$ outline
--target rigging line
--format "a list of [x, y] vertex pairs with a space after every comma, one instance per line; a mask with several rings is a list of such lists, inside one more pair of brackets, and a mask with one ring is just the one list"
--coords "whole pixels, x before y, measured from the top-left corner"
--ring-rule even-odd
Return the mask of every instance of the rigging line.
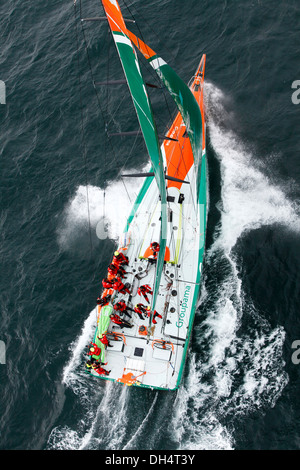
[[86, 144], [83, 120], [84, 122], [83, 115], [82, 93], [82, 89], [80, 75], [79, 52], [79, 42], [77, 22], [77, 17], [76, 0], [74, 0], [74, 17], [76, 34], [77, 56], [77, 62], [78, 74], [80, 102], [81, 122], [81, 137], [83, 150], [84, 162], [84, 168], [86, 188], [87, 201], [88, 221], [89, 230], [90, 250], [90, 255], [92, 259], [92, 254], [93, 248], [91, 232], [90, 206], [89, 201], [88, 181], [87, 174], [87, 159]]
[[[167, 99], [167, 91], [164, 87], [163, 90], [163, 94], [165, 102], [166, 107], [168, 111], [170, 120], [170, 124], [167, 127], [168, 131], [171, 128], [174, 121], [178, 113], [181, 114], [179, 110], [177, 108], [177, 111], [173, 112], [171, 111], [170, 106]], [[189, 173], [186, 166], [186, 162], [184, 158], [183, 157], [183, 150], [178, 141], [177, 145], [178, 147], [179, 145], [179, 150], [181, 157], [181, 161], [183, 162], [184, 168], [186, 172], [187, 177], [187, 181], [191, 183], [190, 178], [188, 174]], [[196, 209], [195, 197], [192, 185], [190, 183], [190, 188], [192, 201], [195, 211]], [[171, 156], [169, 156], [168, 161], [166, 157], [166, 163], [168, 168], [170, 165], [178, 171], [179, 163], [177, 168], [171, 161]], [[179, 140], [179, 130], [176, 130], [175, 135], [177, 139], [178, 140]], [[182, 117], [182, 121], [185, 127], [185, 128], [187, 132], [187, 128], [183, 119]], [[173, 153], [175, 152], [176, 146], [175, 147], [174, 145], [172, 154]], [[140, 33], [142, 37], [142, 34], [140, 30], [139, 30]], [[190, 141], [190, 139], [188, 136], [188, 140]], [[142, 39], [143, 41], [143, 36]], [[144, 42], [146, 45], [145, 41]]]
[[[108, 133], [108, 124], [105, 118], [104, 112], [102, 107], [97, 89], [96, 89], [94, 77], [91, 64], [90, 56], [88, 50], [87, 42], [84, 28], [83, 23], [85, 22], [81, 22], [82, 33], [83, 35], [85, 46], [88, 62], [91, 75], [92, 81], [98, 104], [102, 117], [103, 121], [105, 125], [105, 132], [107, 139], [108, 142], [112, 151], [115, 162], [116, 160], [116, 156], [113, 145]], [[132, 203], [131, 199], [128, 192], [124, 181], [123, 180], [123, 184], [130, 202]], [[80, 16], [82, 19], [82, 1], [80, 0]], [[132, 147], [132, 150], [130, 154], [127, 158], [123, 166], [123, 169], [126, 164], [132, 153], [133, 149]], [[110, 36], [110, 32], [108, 29], [108, 39]], [[108, 109], [108, 99], [107, 101], [107, 111]], [[134, 146], [136, 141], [135, 139]], [[107, 151], [107, 147], [106, 146], [106, 151]], [[108, 97], [108, 93], [107, 91], [107, 95]], [[108, 110], [107, 113], [108, 115]], [[106, 145], [106, 141], [105, 144]]]
[[[108, 42], [107, 49], [107, 80], [108, 82], [109, 72], [109, 62], [110, 64], [109, 58], [110, 50], [110, 46], [109, 35], [110, 37], [109, 31], [109, 27], [107, 30], [107, 44]], [[104, 187], [103, 196], [103, 217], [105, 222], [106, 212], [106, 205], [105, 207], [106, 198], [105, 200], [106, 194], [106, 187]], [[107, 168], [107, 141], [105, 138], [104, 147], [104, 160], [105, 168]], [[107, 87], [106, 106], [106, 116], [108, 116], [108, 111], [109, 91], [109, 87]], [[107, 130], [107, 122], [105, 126]]]
[[[137, 10], [135, 6], [131, 3], [131, 7], [132, 7], [137, 11], [141, 18], [143, 22], [143, 24], [146, 24], [149, 28], [152, 31], [159, 41], [161, 41], [161, 40], [160, 36], [156, 33], [152, 26], [146, 19], [142, 14], [141, 12]], [[135, 18], [133, 14], [130, 10], [125, 0], [123, 0], [123, 2], [127, 9], [130, 14], [135, 21], [135, 25], [138, 27], [138, 23], [137, 23]], [[164, 43], [164, 46], [166, 49], [168, 53], [168, 55], [172, 57], [172, 60], [176, 61], [173, 55], [173, 52], [169, 50], [167, 46]]]
[[123, 179], [122, 174], [124, 168], [127, 163], [127, 162], [132, 155], [134, 148], [139, 137], [140, 136], [136, 135], [134, 142], [130, 151], [124, 163], [120, 169], [119, 168], [118, 175], [121, 175], [121, 179], [128, 197], [129, 200], [132, 205], [132, 201], [131, 199], [125, 183], [124, 177]]
[[[183, 157], [183, 150], [179, 143], [179, 142], [175, 144], [180, 146], [179, 147], [179, 149], [182, 161], [186, 172], [187, 180], [190, 184], [190, 189], [191, 197], [194, 209], [196, 212], [196, 206], [193, 188], [193, 186], [189, 176], [189, 172], [187, 169], [185, 160]], [[168, 161], [166, 157], [166, 159], [167, 167], [171, 166], [176, 169], [178, 173], [179, 163], [178, 161], [178, 166], [174, 165], [171, 160], [171, 156], [170, 154]], [[176, 136], [179, 141], [179, 134], [177, 130], [176, 132]], [[173, 149], [172, 154], [175, 152], [175, 145]], [[194, 168], [195, 166], [195, 161], [194, 163]]]
[[[165, 88], [163, 88], [163, 93], [165, 104], [169, 114], [170, 122], [169, 126], [167, 126], [168, 131], [170, 129], [178, 112], [179, 111], [172, 113], [167, 99], [167, 92]], [[124, 0], [124, 3], [129, 13], [134, 20], [138, 30], [139, 34], [147, 49], [148, 49], [147, 43], [145, 42], [142, 31], [140, 29], [137, 21]], [[185, 170], [187, 175], [188, 173], [185, 160], [183, 157], [183, 151], [180, 145], [179, 149]], [[195, 200], [194, 199], [193, 189], [191, 186], [191, 192], [192, 200], [195, 210], [196, 210]], [[172, 165], [178, 172], [178, 170], [169, 158], [169, 160], [166, 160], [167, 166]], [[158, 79], [157, 72], [156, 74], [150, 65], [150, 70], [154, 75]], [[180, 132], [176, 131], [176, 137], [179, 141], [179, 133]], [[151, 29], [158, 38], [158, 36], [152, 28]], [[188, 180], [190, 183], [190, 179], [188, 175], [187, 182]], [[173, 151], [175, 151], [175, 145]], [[159, 118], [161, 122], [163, 121]], [[185, 125], [184, 121], [183, 122]]]
[[[153, 216], [156, 211], [156, 208], [159, 203], [159, 197], [158, 197], [154, 212], [152, 214], [150, 211], [147, 219], [147, 221], [145, 224], [145, 228], [143, 232], [143, 235], [140, 237], [141, 241], [138, 247], [137, 252], [141, 254], [141, 250], [146, 238], [146, 235], [149, 229], [151, 221]], [[152, 237], [153, 236], [154, 231], [154, 227], [152, 230]], [[148, 212], [147, 210], [146, 215]], [[151, 236], [151, 240], [152, 238]]]
[[125, 183], [124, 178], [121, 178], [122, 182], [124, 187], [129, 200], [132, 205], [132, 201], [129, 194]]
[[[181, 159], [183, 162], [186, 173], [187, 176], [188, 174], [188, 173], [185, 160], [183, 157], [183, 150], [179, 143], [178, 141], [177, 146], [179, 146], [180, 156], [181, 154]], [[166, 160], [167, 165], [169, 166], [172, 165], [178, 172], [179, 165], [179, 161], [177, 168], [171, 161], [171, 155], [168, 160]], [[172, 120], [171, 112], [169, 107], [165, 96], [166, 105], [168, 109], [170, 117]], [[170, 129], [178, 113], [182, 114], [178, 111], [177, 112], [173, 120], [170, 125], [169, 129]], [[179, 142], [179, 130], [176, 130], [176, 137], [178, 140]], [[174, 145], [172, 154], [173, 152], [174, 154], [176, 146]], [[182, 121], [186, 130], [186, 126], [182, 118]], [[191, 182], [190, 181], [190, 178], [188, 177], [187, 181]], [[192, 189], [191, 187], [191, 191], [192, 193]], [[192, 196], [193, 198], [193, 193]]]
[[[118, 175], [120, 175], [124, 168], [127, 162], [131, 156], [133, 152], [135, 145], [138, 139], [138, 134], [135, 138], [135, 139], [129, 154], [121, 168], [118, 173]], [[115, 112], [113, 116], [112, 114], [112, 119], [109, 121], [107, 125], [109, 125], [112, 120], [113, 120], [117, 113], [124, 100], [126, 97], [125, 93], [119, 104], [116, 111]], [[127, 188], [124, 180], [122, 177], [122, 181], [128, 197], [130, 202], [131, 203], [132, 203], [131, 199], [127, 190]], [[109, 64], [108, 66], [107, 83], [109, 80]], [[108, 55], [109, 55], [109, 50], [110, 44], [109, 42], [108, 49]], [[110, 61], [109, 62], [109, 57], [108, 58], [108, 65]], [[110, 30], [107, 31], [110, 33]], [[108, 86], [107, 89], [109, 88]], [[108, 92], [107, 95], [108, 97]], [[107, 102], [108, 104], [108, 99]]]
[[[179, 151], [181, 156], [181, 160], [185, 169], [187, 177], [187, 179], [190, 183], [190, 177], [187, 170], [185, 158], [184, 160], [183, 155], [183, 149], [180, 144], [179, 149]], [[172, 115], [166, 95], [166, 90], [167, 89], [163, 88], [163, 93], [166, 107], [169, 113], [169, 116], [172, 121]], [[192, 202], [195, 211], [196, 213], [196, 204], [194, 192], [194, 188], [192, 186], [190, 189], [190, 194]], [[134, 17], [129, 8], [127, 7], [128, 10], [134, 19], [138, 29], [141, 38], [147, 47], [147, 45], [145, 41], [144, 40], [143, 35], [139, 27], [137, 22]], [[175, 168], [177, 172], [179, 168], [175, 166], [171, 160], [170, 156], [166, 161], [167, 167], [171, 166]], [[170, 126], [171, 127], [177, 113], [175, 114], [174, 112], [174, 117], [172, 122]], [[180, 130], [176, 130], [176, 135], [178, 139], [179, 131]], [[170, 204], [167, 200], [167, 206], [170, 211]], [[171, 238], [172, 242], [173, 240], [173, 245], [175, 245], [175, 240]], [[173, 148], [173, 152], [171, 153], [175, 152], [175, 146]], [[152, 72], [154, 72], [151, 66]], [[151, 318], [150, 320], [150, 325], [151, 323]], [[125, 2], [124, 0], [125, 5], [127, 6]]]
[[128, 198], [131, 204], [132, 204], [132, 200], [127, 189], [127, 187], [124, 179], [122, 176], [123, 169], [124, 169], [129, 159], [132, 155], [134, 148], [139, 137], [140, 136], [136, 135], [131, 149], [125, 161], [122, 166], [119, 170], [118, 172], [118, 176], [121, 175], [121, 177], [122, 183], [124, 187]]
[[[94, 75], [93, 72], [91, 62], [90, 55], [88, 51], [88, 47], [84, 26], [83, 27], [84, 22], [81, 21], [81, 28], [83, 36], [85, 47], [90, 72], [93, 85], [98, 105], [102, 118], [105, 127], [104, 131], [106, 135], [108, 143], [109, 143], [115, 161], [116, 159], [115, 151], [110, 138], [109, 137], [107, 129], [107, 124], [105, 118], [105, 114], [103, 109], [101, 103], [97, 89], [95, 85]], [[80, 18], [82, 18], [82, 1], [80, 0]]]
[[[189, 173], [187, 169], [185, 160], [183, 157], [183, 150], [181, 146], [178, 141], [177, 145], [179, 148], [180, 153], [182, 162], [183, 162], [184, 168], [186, 172], [188, 182], [191, 183], [190, 178], [188, 174]], [[196, 211], [196, 206], [195, 202], [193, 189], [192, 184], [190, 184], [190, 188], [191, 196], [194, 208]], [[167, 166], [173, 166], [178, 172], [179, 165], [179, 161], [178, 163], [178, 167], [175, 166], [171, 161], [171, 155], [168, 160], [166, 159]], [[176, 130], [176, 131], [175, 135], [179, 142], [179, 130]], [[169, 113], [171, 117], [171, 113], [165, 96], [166, 105], [168, 109]], [[182, 121], [186, 130], [186, 128], [183, 118]], [[173, 152], [174, 154], [176, 146], [174, 145]], [[176, 117], [177, 115], [179, 113], [176, 113]], [[194, 161], [194, 165], [195, 167], [195, 163]]]
[[[123, 2], [129, 13], [132, 17], [133, 18], [139, 32], [141, 38], [147, 47], [147, 45], [145, 41], [144, 40], [142, 32], [139, 27], [138, 23], [137, 23], [135, 18], [133, 14], [128, 6], [125, 1], [126, 0], [123, 0]], [[154, 81], [157, 81], [158, 83], [162, 83], [161, 82], [156, 73], [153, 69], [154, 68], [150, 66], [147, 69], [154, 79]]]
[[128, 97], [126, 95], [125, 93], [119, 102], [119, 103], [117, 107], [114, 112], [114, 115], [113, 113], [109, 113], [111, 116], [110, 120], [107, 123], [107, 127], [109, 127], [112, 122], [115, 122], [115, 117], [117, 114], [119, 110], [122, 105], [124, 100]]

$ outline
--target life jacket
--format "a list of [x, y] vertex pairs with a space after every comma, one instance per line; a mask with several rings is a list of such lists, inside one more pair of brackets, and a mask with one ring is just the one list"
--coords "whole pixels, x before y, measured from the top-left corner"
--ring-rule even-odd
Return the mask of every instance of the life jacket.
[[107, 371], [103, 368], [102, 368], [100, 364], [95, 364], [94, 363], [93, 368], [99, 375], [107, 375], [110, 373]]
[[102, 282], [103, 287], [108, 289], [111, 288], [112, 288], [113, 284], [113, 282], [109, 280], [106, 278], [107, 279], [103, 279]]
[[127, 308], [126, 303], [122, 301], [118, 302], [118, 303], [114, 305], [114, 308], [117, 312], [118, 311], [124, 312]]
[[146, 308], [144, 304], [140, 303], [138, 304], [134, 307], [134, 309], [135, 311], [142, 314], [146, 312]]
[[114, 282], [113, 287], [114, 290], [118, 290], [119, 291], [124, 289], [125, 285], [121, 282], [120, 278], [116, 278], [118, 279]]
[[112, 274], [117, 274], [118, 270], [119, 270], [118, 266], [112, 263], [108, 266], [108, 272]]
[[156, 242], [154, 242], [150, 244], [150, 246], [151, 250], [155, 253], [158, 253], [160, 249], [160, 245]]
[[107, 338], [106, 335], [103, 335], [99, 337], [98, 335], [99, 342], [100, 340], [101, 342], [102, 343], [107, 346], [109, 343]]
[[101, 353], [101, 349], [94, 343], [91, 343], [91, 345], [90, 349], [88, 353], [88, 355], [94, 355], [96, 356], [100, 354]]
[[[128, 257], [124, 256], [122, 253], [118, 253], [118, 255], [115, 254], [113, 258], [113, 264], [119, 265], [122, 264], [128, 264]], [[115, 253], [117, 253], [116, 251]]]
[[116, 324], [120, 324], [118, 325], [122, 324], [122, 320], [121, 319], [118, 315], [114, 314], [110, 317], [113, 323], [114, 322]]
[[104, 297], [101, 297], [103, 298], [98, 297], [97, 302], [97, 304], [102, 306], [107, 305], [108, 305], [109, 301], [111, 297], [112, 296], [108, 295]]

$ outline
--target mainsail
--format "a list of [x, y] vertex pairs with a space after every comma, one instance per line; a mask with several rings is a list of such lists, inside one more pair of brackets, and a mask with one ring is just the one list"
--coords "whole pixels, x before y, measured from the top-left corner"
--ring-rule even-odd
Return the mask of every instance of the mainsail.
[[152, 307], [154, 310], [164, 263], [167, 234], [166, 190], [163, 160], [160, 148], [158, 136], [148, 95], [146, 89], [145, 83], [141, 73], [136, 53], [129, 37], [128, 32], [117, 0], [102, 0], [103, 5], [121, 62], [131, 95], [147, 148], [151, 161], [154, 174], [159, 190], [161, 201], [161, 221], [160, 250], [158, 255], [156, 273], [152, 301]]

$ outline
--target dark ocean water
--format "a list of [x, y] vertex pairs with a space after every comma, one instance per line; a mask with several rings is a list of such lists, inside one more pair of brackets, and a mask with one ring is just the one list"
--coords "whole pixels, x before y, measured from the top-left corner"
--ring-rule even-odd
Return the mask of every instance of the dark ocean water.
[[[207, 112], [207, 151], [209, 167], [210, 199], [205, 266], [200, 299], [182, 385], [176, 394], [136, 389], [93, 380], [85, 374], [83, 365], [85, 348], [93, 334], [95, 323], [95, 303], [114, 245], [114, 238], [124, 226], [120, 218], [134, 199], [137, 188], [131, 184], [124, 186], [118, 175], [120, 168], [137, 169], [148, 163], [140, 140], [131, 152], [132, 142], [114, 140], [114, 152], [105, 144], [103, 112], [111, 129], [136, 130], [136, 119], [125, 88], [99, 89], [100, 107], [91, 80], [106, 80], [108, 62], [110, 77], [121, 78], [121, 68], [106, 24], [92, 23], [84, 25], [90, 63], [87, 59], [79, 17], [79, 3], [75, 22], [73, 1], [29, 2], [11, 0], [0, 4], [0, 30], [1, 34], [0, 77], [6, 84], [6, 105], [0, 105], [1, 139], [1, 296], [0, 339], [6, 345], [6, 364], [0, 364], [0, 449], [143, 449], [166, 450], [229, 449], [300, 449], [300, 365], [292, 360], [293, 342], [300, 339], [300, 221], [299, 106], [292, 103], [292, 82], [300, 79], [299, 59], [300, 49], [300, 4], [296, 1], [281, 2], [257, 0], [231, 1], [127, 0], [120, 3], [126, 18], [133, 14], [145, 39], [187, 82], [195, 71], [202, 53], [207, 53], [205, 97]], [[155, 90], [149, 93], [162, 127], [168, 122], [165, 103]], [[83, 17], [103, 15], [100, 2], [82, 0]], [[96, 234], [97, 224], [104, 215], [108, 223], [110, 239], [100, 240]], [[77, 61], [77, 30], [79, 47], [79, 68]]]

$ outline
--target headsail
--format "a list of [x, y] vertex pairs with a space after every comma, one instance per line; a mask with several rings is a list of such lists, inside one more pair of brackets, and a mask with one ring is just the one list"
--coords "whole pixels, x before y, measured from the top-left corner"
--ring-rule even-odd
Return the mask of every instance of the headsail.
[[161, 226], [160, 251], [157, 260], [157, 268], [152, 300], [152, 307], [155, 308], [155, 304], [163, 268], [166, 245], [167, 233], [166, 193], [166, 191], [162, 154], [160, 149], [159, 140], [144, 80], [141, 73], [136, 53], [129, 37], [127, 29], [117, 0], [102, 0], [102, 2], [117, 49], [125, 75], [133, 101], [146, 145], [151, 161], [153, 170], [159, 190], [161, 201]]
[[[128, 30], [129, 37], [131, 40], [144, 56], [157, 73], [160, 78], [170, 93], [176, 104], [185, 124], [186, 128], [191, 144], [196, 168], [198, 168], [198, 176], [200, 173], [201, 156], [202, 148], [202, 120], [199, 105], [190, 89], [168, 64], [161, 58], [146, 44], [140, 39]], [[199, 191], [199, 187], [197, 187], [197, 191]]]

